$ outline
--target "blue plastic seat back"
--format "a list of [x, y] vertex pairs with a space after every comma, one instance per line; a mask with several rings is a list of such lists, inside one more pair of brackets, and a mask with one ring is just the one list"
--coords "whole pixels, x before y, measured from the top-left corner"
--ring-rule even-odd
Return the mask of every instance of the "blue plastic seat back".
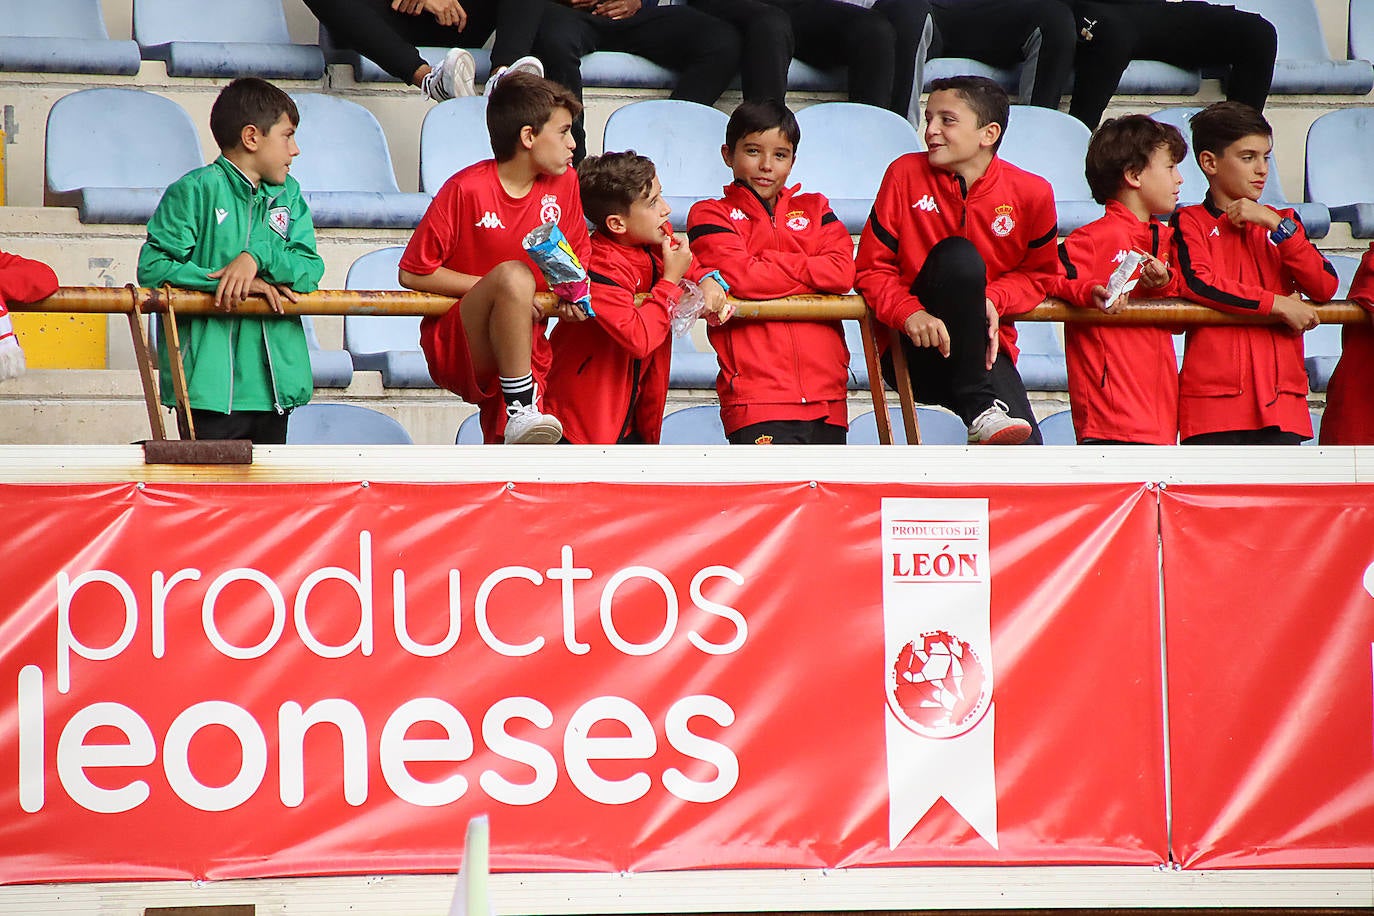
[[801, 109], [796, 115], [803, 139], [788, 183], [801, 183], [802, 190], [822, 193], [830, 200], [833, 209], [853, 235], [861, 232], [884, 174], [891, 162], [903, 155], [922, 149], [920, 137], [909, 121], [885, 109], [851, 102], [827, 102]]
[[691, 202], [720, 197], [723, 187], [732, 181], [732, 173], [724, 164], [720, 152], [729, 116], [714, 108], [692, 102], [664, 99], [636, 101], [616, 109], [607, 120], [603, 138], [603, 150], [620, 152], [632, 149], [654, 161], [666, 197], [675, 211], [674, 224], [681, 229]]
[[312, 372], [313, 383], [316, 388], [347, 388], [351, 383], [354, 369], [351, 356], [344, 350], [322, 349], [314, 324], [312, 316], [302, 315], [301, 319], [307, 343]]
[[[384, 353], [388, 351], [419, 351], [419, 316], [394, 316], [347, 314], [344, 320], [344, 347], [355, 356], [355, 366], [364, 368], [356, 358], [361, 355]], [[349, 290], [399, 290], [403, 288], [398, 282], [398, 263], [405, 248], [396, 246], [376, 250], [361, 256], [353, 262], [346, 275], [345, 288]]]
[[473, 164], [493, 157], [486, 121], [486, 99], [483, 95], [449, 100], [431, 108], [422, 122], [419, 146], [420, 190], [433, 195], [455, 173]]
[[0, 32], [7, 37], [109, 39], [100, 0], [0, 0]]
[[1056, 110], [1015, 104], [1011, 109], [1007, 130], [998, 153], [1009, 162], [1048, 180], [1054, 191], [1061, 232], [1066, 233], [1102, 215], [1103, 207], [1094, 202], [1084, 174], [1084, 162], [1091, 132], [1077, 119]]
[[288, 421], [287, 444], [327, 444], [412, 444], [412, 439], [401, 423], [388, 415], [363, 406], [331, 403], [309, 403], [293, 410]]
[[1278, 39], [1278, 50], [1272, 89], [1275, 94], [1367, 94], [1374, 85], [1374, 70], [1367, 61], [1333, 60], [1329, 54], [1319, 14], [1314, 0], [1231, 0], [1230, 4], [1239, 9], [1260, 14], [1275, 27]]
[[669, 380], [669, 387], [679, 389], [713, 389], [718, 372], [718, 361], [715, 353], [708, 343], [699, 350], [692, 334], [688, 333], [681, 336], [673, 336]]
[[1021, 351], [1015, 363], [1027, 389], [1039, 391], [1062, 391], [1067, 389], [1066, 359], [1062, 344], [1056, 332], [1056, 325], [1048, 322], [1018, 322], [1016, 326], [1018, 347]]
[[1061, 410], [1038, 421], [1044, 445], [1077, 445], [1076, 434], [1072, 422], [1071, 411], [1067, 410]]
[[484, 435], [481, 425], [481, 417], [480, 412], [474, 412], [464, 419], [459, 425], [455, 438], [455, 445], [480, 445], [485, 443]]
[[1313, 121], [1307, 136], [1306, 179], [1308, 196], [1333, 207], [1357, 203], [1374, 202], [1374, 107], [1348, 107], [1325, 113]]
[[[378, 82], [395, 81], [395, 77], [391, 76], [372, 60], [363, 56], [356, 50], [340, 46], [324, 25], [320, 24], [318, 32], [319, 45], [327, 63], [347, 65], [353, 69], [353, 79], [358, 82]], [[486, 81], [490, 68], [490, 53], [484, 49], [469, 49], [473, 55], [475, 65], [475, 82], [480, 85]], [[433, 68], [438, 68], [450, 48], [435, 46], [418, 46], [417, 50], [422, 58]]]
[[357, 103], [335, 96], [316, 93], [300, 93], [292, 96], [299, 109], [301, 120], [296, 137], [301, 153], [292, 163], [291, 172], [306, 191], [399, 192], [389, 148], [380, 124], [372, 113]]
[[[204, 165], [197, 130], [186, 111], [169, 99], [142, 90], [119, 88], [95, 88], [69, 94], [54, 102], [48, 114], [46, 137], [46, 188], [55, 193], [73, 192], [85, 188], [126, 188], [163, 189], [189, 171]], [[99, 155], [93, 155], [92, 142], [100, 143]], [[118, 142], [105, 142], [99, 138], [118, 138]]]
[[[959, 417], [946, 411], [929, 407], [916, 407], [916, 414], [922, 445], [967, 445], [967, 428]], [[851, 421], [848, 437], [848, 444], [878, 444], [876, 418], [871, 410], [857, 416]], [[905, 427], [900, 408], [892, 405], [888, 410], [894, 443], [907, 444]]]
[[1350, 0], [1348, 22], [1348, 57], [1353, 60], [1374, 61], [1374, 0]]
[[145, 59], [166, 61], [169, 75], [230, 78], [249, 75], [280, 78], [319, 79], [324, 73], [324, 59], [319, 47], [292, 43], [282, 6], [278, 0], [236, 0], [230, 4], [219, 0], [133, 0], [133, 35]]
[[719, 408], [715, 405], [697, 405], [674, 411], [664, 416], [660, 444], [683, 445], [719, 445], [728, 444], [719, 413]]

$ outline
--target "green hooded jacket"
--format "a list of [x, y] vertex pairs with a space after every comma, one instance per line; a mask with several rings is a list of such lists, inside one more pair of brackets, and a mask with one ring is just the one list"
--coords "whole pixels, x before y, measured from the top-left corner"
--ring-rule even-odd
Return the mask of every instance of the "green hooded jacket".
[[[209, 276], [246, 250], [256, 261], [260, 278], [304, 293], [317, 289], [325, 267], [317, 252], [313, 222], [297, 181], [289, 174], [283, 187], [260, 182], [256, 189], [239, 169], [222, 156], [210, 164], [186, 174], [167, 189], [147, 227], [147, 239], [140, 252], [137, 274], [139, 285], [150, 287], [170, 286], [214, 293], [219, 281]], [[302, 321], [298, 316], [228, 315], [179, 317], [178, 327], [191, 407], [223, 413], [267, 410], [286, 411], [309, 401], [314, 387]], [[158, 336], [162, 403], [175, 406], [165, 336]]]

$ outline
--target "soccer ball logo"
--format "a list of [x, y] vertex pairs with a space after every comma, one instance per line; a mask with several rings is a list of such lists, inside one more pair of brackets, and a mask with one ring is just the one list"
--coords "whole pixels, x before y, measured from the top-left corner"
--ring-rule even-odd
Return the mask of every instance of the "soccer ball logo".
[[978, 724], [987, 710], [991, 698], [984, 664], [968, 643], [945, 631], [931, 631], [904, 645], [899, 651], [888, 671], [886, 689], [889, 706], [900, 721], [917, 734], [933, 738], [952, 738], [964, 733]]

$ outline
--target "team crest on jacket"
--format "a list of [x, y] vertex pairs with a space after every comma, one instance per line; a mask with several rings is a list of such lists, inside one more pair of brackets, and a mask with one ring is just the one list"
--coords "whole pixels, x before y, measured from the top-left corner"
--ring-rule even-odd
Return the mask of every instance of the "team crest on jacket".
[[268, 215], [268, 223], [271, 229], [277, 233], [282, 239], [287, 239], [290, 223], [289, 208], [285, 207], [277, 207], [269, 210]]
[[800, 210], [789, 211], [786, 216], [785, 225], [790, 229], [797, 232], [803, 231], [809, 227], [810, 221], [805, 212]]
[[561, 207], [555, 195], [547, 194], [542, 197], [541, 201], [540, 218], [542, 222], [553, 222], [558, 223], [561, 219]]
[[992, 221], [991, 226], [992, 231], [999, 237], [1007, 237], [1013, 230], [1016, 224], [1013, 215], [1014, 209], [1011, 204], [1003, 204], [995, 208], [996, 215]]

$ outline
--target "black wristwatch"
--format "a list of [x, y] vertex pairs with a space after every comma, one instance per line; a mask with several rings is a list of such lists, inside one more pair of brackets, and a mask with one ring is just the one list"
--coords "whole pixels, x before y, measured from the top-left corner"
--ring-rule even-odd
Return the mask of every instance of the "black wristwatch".
[[1278, 225], [1270, 234], [1270, 238], [1273, 243], [1278, 244], [1292, 237], [1297, 232], [1298, 226], [1294, 220], [1285, 216], [1280, 221]]

